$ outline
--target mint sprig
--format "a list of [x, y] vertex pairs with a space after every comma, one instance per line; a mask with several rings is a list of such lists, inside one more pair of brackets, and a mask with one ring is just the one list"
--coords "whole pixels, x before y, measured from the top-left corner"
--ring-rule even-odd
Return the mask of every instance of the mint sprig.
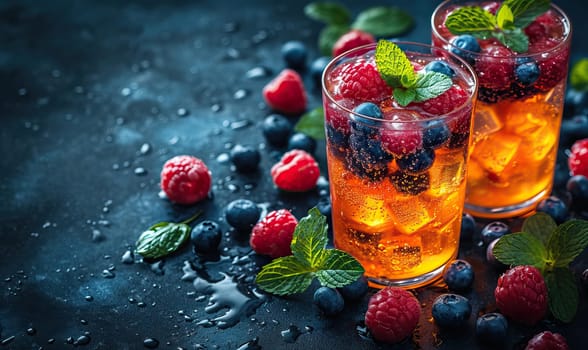
[[141, 234], [136, 243], [136, 252], [145, 258], [153, 259], [157, 259], [170, 254], [175, 251], [187, 240], [190, 235], [191, 228], [188, 224], [201, 215], [200, 211], [191, 217], [179, 223], [167, 222], [160, 222], [151, 226]]
[[324, 118], [324, 114], [323, 107], [317, 107], [314, 109], [309, 111], [302, 115], [294, 127], [295, 131], [303, 133], [311, 137], [316, 140], [321, 140], [325, 138]]
[[364, 272], [363, 267], [348, 253], [335, 249], [326, 249], [328, 243], [326, 218], [316, 207], [308, 210], [308, 215], [300, 220], [295, 229], [291, 245], [292, 255], [278, 258], [265, 265], [256, 277], [256, 282], [262, 290], [278, 295], [284, 295], [302, 293], [310, 286], [314, 278], [317, 278], [321, 285], [332, 288], [338, 288], [356, 281]]
[[549, 215], [542, 213], [536, 213], [524, 221], [521, 232], [511, 234], [501, 237], [494, 247], [493, 252], [497, 259], [506, 265], [530, 265], [536, 267], [542, 272], [548, 291], [548, 298], [550, 310], [554, 317], [563, 322], [571, 322], [575, 315], [579, 298], [575, 278], [569, 266], [579, 254], [581, 254], [588, 245], [588, 221], [572, 219], [558, 226]]
[[529, 37], [524, 33], [524, 28], [534, 21], [536, 17], [547, 11], [550, 7], [550, 0], [505, 0], [497, 11], [495, 15], [477, 6], [465, 6], [456, 10], [446, 18], [445, 25], [453, 35], [469, 34], [481, 39], [487, 39], [493, 37], [497, 39], [506, 46], [516, 52], [521, 53], [528, 51]]
[[444, 74], [436, 72], [422, 70], [417, 73], [405, 53], [393, 42], [386, 40], [379, 40], [376, 48], [375, 59], [378, 71], [383, 80], [393, 89], [394, 98], [400, 106], [405, 106], [414, 101], [419, 102], [424, 101], [439, 96], [450, 88], [453, 84], [452, 79]]

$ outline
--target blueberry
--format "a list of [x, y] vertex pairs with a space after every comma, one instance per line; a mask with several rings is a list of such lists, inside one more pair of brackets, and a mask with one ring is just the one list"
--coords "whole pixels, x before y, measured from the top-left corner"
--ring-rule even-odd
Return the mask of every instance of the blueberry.
[[346, 159], [349, 167], [352, 172], [358, 176], [376, 182], [381, 181], [387, 175], [388, 169], [388, 163], [393, 159], [391, 155], [383, 149], [379, 139], [367, 138], [363, 135], [353, 134], [349, 137], [350, 151]]
[[314, 60], [313, 61], [310, 66], [310, 74], [313, 80], [317, 86], [321, 86], [321, 81], [323, 72], [326, 67], [330, 61], [330, 58], [326, 56], [321, 56]]
[[296, 69], [300, 69], [304, 68], [306, 64], [307, 54], [307, 50], [306, 45], [299, 41], [288, 41], [282, 45], [281, 50], [281, 54], [286, 64], [289, 68]]
[[443, 273], [443, 280], [447, 285], [450, 290], [455, 291], [462, 291], [466, 290], [470, 288], [473, 282], [474, 278], [474, 271], [470, 263], [465, 260], [460, 259], [456, 259], [446, 266]]
[[315, 292], [313, 297], [313, 301], [324, 314], [328, 316], [332, 316], [340, 313], [344, 308], [345, 303], [343, 298], [339, 291], [336, 289], [325, 287], [319, 287]]
[[409, 174], [401, 170], [398, 170], [390, 175], [390, 180], [394, 186], [396, 190], [404, 194], [417, 195], [425, 191], [429, 188], [430, 181], [430, 177], [428, 173], [424, 173], [413, 175], [414, 174]]
[[264, 119], [262, 126], [262, 132], [268, 143], [274, 146], [279, 147], [286, 146], [290, 136], [292, 132], [292, 126], [289, 120], [285, 117], [281, 115], [277, 114], [271, 114]]
[[288, 147], [287, 145], [288, 150], [299, 149], [303, 150], [311, 154], [313, 154], [316, 149], [316, 144], [317, 144], [315, 139], [303, 133], [297, 132], [291, 135], [288, 141]]
[[423, 138], [422, 142], [424, 148], [431, 148], [435, 149], [440, 147], [446, 143], [449, 140], [451, 133], [446, 123], [441, 120], [434, 120], [426, 123], [423, 133]]
[[261, 214], [261, 208], [252, 201], [247, 199], [236, 199], [228, 204], [225, 210], [225, 218], [228, 224], [230, 225], [238, 231], [250, 231], [257, 222]]
[[433, 149], [427, 148], [422, 148], [424, 149], [419, 149], [415, 152], [401, 157], [395, 160], [397, 164], [400, 169], [413, 174], [421, 173], [429, 169], [433, 164], [435, 157], [435, 153]]
[[539, 202], [536, 208], [536, 211], [545, 213], [549, 215], [553, 218], [556, 223], [561, 224], [567, 219], [568, 215], [568, 208], [566, 204], [559, 198], [555, 196], [551, 196]]
[[460, 235], [460, 239], [466, 239], [470, 240], [472, 239], [476, 229], [476, 222], [473, 216], [467, 213], [463, 213], [462, 216]]
[[259, 151], [255, 148], [248, 146], [244, 146], [237, 144], [231, 149], [230, 154], [230, 159], [231, 161], [239, 172], [251, 172], [256, 171], [260, 162], [260, 155]]
[[588, 92], [584, 91], [577, 90], [572, 88], [568, 88], [566, 92], [565, 100], [564, 105], [564, 117], [568, 117], [577, 114], [586, 114], [588, 111]]
[[430, 61], [424, 68], [428, 73], [430, 71], [440, 73], [450, 77], [451, 78], [455, 77], [456, 73], [455, 72], [449, 65], [447, 62], [440, 60]]
[[584, 138], [588, 138], [588, 116], [584, 115], [577, 115], [569, 119], [563, 120], [561, 126], [561, 133], [560, 142], [563, 147], [570, 147], [576, 140]]
[[352, 122], [351, 120], [350, 125], [353, 131], [361, 134], [367, 137], [372, 137], [378, 133], [377, 127], [379, 123], [373, 119], [361, 117], [365, 116], [373, 118], [382, 119], [382, 113], [380, 109], [376, 104], [369, 102], [365, 102], [355, 107], [353, 111], [361, 116], [360, 116], [353, 114], [351, 116]]
[[496, 345], [502, 344], [506, 341], [508, 328], [508, 323], [505, 317], [499, 313], [487, 313], [478, 317], [476, 324], [476, 335], [477, 339], [484, 343], [488, 343]]
[[493, 251], [494, 247], [496, 244], [500, 239], [501, 238], [497, 238], [488, 244], [488, 245], [486, 249], [486, 261], [499, 270], [505, 270], [508, 266], [499, 261], [496, 257]]
[[588, 178], [582, 175], [577, 175], [570, 177], [566, 184], [566, 190], [571, 194], [572, 200], [574, 205], [579, 206], [586, 206], [588, 203]]
[[482, 228], [481, 233], [482, 239], [484, 244], [488, 244], [497, 238], [499, 238], [511, 232], [510, 227], [505, 223], [501, 221], [495, 221], [489, 223]]
[[338, 289], [341, 294], [345, 300], [357, 300], [364, 296], [367, 292], [369, 288], [367, 278], [363, 275], [352, 283]]
[[194, 246], [195, 252], [200, 255], [208, 255], [217, 252], [222, 236], [221, 230], [219, 226], [216, 222], [209, 220], [205, 220], [200, 222], [192, 229], [190, 237], [191, 241]]
[[528, 62], [522, 63], [515, 67], [515, 74], [517, 81], [524, 86], [528, 86], [534, 83], [538, 78], [540, 74], [539, 68], [536, 62], [532, 61]]
[[438, 296], [434, 301], [432, 307], [432, 316], [439, 327], [446, 328], [457, 328], [463, 325], [469, 319], [472, 309], [470, 302], [466, 297], [456, 294], [446, 293]]
[[468, 34], [464, 34], [453, 38], [451, 41], [452, 46], [449, 50], [455, 55], [459, 56], [467, 62], [471, 64], [475, 63], [475, 53], [479, 53], [481, 50], [480, 46], [477, 40], [474, 36]]
[[320, 213], [326, 217], [327, 217], [327, 219], [331, 217], [331, 213], [332, 208], [331, 203], [329, 196], [322, 196], [324, 197], [320, 197], [316, 205], [316, 206]]

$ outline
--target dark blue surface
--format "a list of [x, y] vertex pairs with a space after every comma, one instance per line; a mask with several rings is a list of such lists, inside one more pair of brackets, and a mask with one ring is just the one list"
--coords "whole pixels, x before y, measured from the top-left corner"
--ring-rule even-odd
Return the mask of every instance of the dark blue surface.
[[[319, 190], [303, 195], [285, 195], [272, 186], [268, 170], [285, 149], [262, 146], [259, 171], [245, 175], [234, 171], [226, 160], [232, 146], [238, 143], [257, 147], [265, 142], [260, 125], [271, 112], [262, 100], [261, 88], [285, 66], [280, 53], [282, 43], [297, 39], [308, 46], [308, 63], [318, 56], [316, 40], [322, 25], [303, 16], [303, 2], [256, 1], [245, 2], [223, 1], [34, 1], [8, 0], [0, 3], [0, 148], [2, 155], [0, 182], [0, 310], [0, 349], [66, 349], [75, 346], [91, 349], [141, 349], [146, 339], [158, 339], [160, 349], [220, 349], [255, 348], [254, 343], [265, 349], [344, 349], [413, 348], [468, 349], [481, 348], [475, 339], [475, 315], [494, 311], [493, 289], [499, 272], [487, 264], [479, 235], [463, 243], [460, 255], [472, 264], [477, 274], [472, 291], [463, 294], [472, 300], [473, 310], [466, 327], [458, 332], [440, 332], [430, 319], [433, 298], [448, 290], [443, 287], [430, 287], [416, 291], [424, 309], [414, 338], [394, 347], [378, 344], [362, 337], [361, 324], [368, 297], [346, 306], [343, 314], [334, 318], [323, 317], [312, 302], [312, 289], [302, 295], [280, 298], [259, 294], [252, 282], [256, 269], [267, 260], [251, 255], [245, 235], [232, 231], [222, 215], [225, 205], [238, 198], [248, 198], [268, 209], [290, 208], [299, 219], [326, 194]], [[189, 245], [159, 263], [136, 262], [126, 254], [143, 230], [159, 221], [181, 221], [199, 210], [204, 212], [202, 218], [218, 221], [224, 233], [217, 262], [200, 262]], [[177, 154], [192, 154], [204, 160], [213, 171], [213, 197], [195, 206], [175, 206], [158, 196], [159, 171], [166, 160]], [[547, 329], [561, 332], [569, 341], [571, 349], [583, 348], [588, 342], [588, 309], [584, 287], [576, 320], [567, 326], [544, 322], [534, 328], [509, 327], [508, 347], [519, 348], [536, 331]], [[572, 18], [574, 33], [572, 61], [588, 56], [587, 23], [588, 4], [571, 0], [558, 2]], [[437, 2], [418, 0], [397, 3], [415, 17], [416, 25], [403, 39], [430, 42], [429, 17]], [[320, 105], [320, 92], [307, 71], [304, 76], [311, 109]], [[392, 2], [346, 2], [354, 14], [369, 6]], [[326, 176], [324, 141], [319, 141], [316, 156]], [[588, 267], [586, 253], [573, 267], [578, 274]], [[225, 311], [237, 309], [236, 318]]]

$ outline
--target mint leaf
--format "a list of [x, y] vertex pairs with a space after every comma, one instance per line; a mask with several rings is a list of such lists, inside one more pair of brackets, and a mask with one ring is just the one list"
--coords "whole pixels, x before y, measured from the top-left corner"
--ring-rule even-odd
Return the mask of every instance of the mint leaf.
[[286, 256], [274, 260], [263, 267], [256, 277], [256, 282], [261, 289], [274, 294], [281, 295], [300, 293], [305, 291], [311, 284], [314, 277], [314, 273], [312, 269], [294, 256]]
[[489, 12], [477, 6], [464, 6], [450, 14], [446, 19], [445, 24], [452, 34], [456, 35], [465, 34], [471, 34], [483, 38], [488, 38], [497, 25], [495, 17]]
[[505, 4], [503, 4], [499, 9], [496, 14], [496, 22], [499, 28], [504, 29], [514, 29], [514, 17], [512, 12], [509, 6]]
[[369, 8], [359, 13], [356, 19], [351, 25], [352, 28], [364, 31], [372, 34], [377, 37], [388, 36], [398, 36], [408, 31], [413, 26], [414, 20], [410, 14], [397, 7], [378, 6], [378, 7]]
[[502, 6], [508, 6], [513, 14], [515, 27], [519, 28], [523, 28], [525, 27], [535, 20], [536, 17], [542, 14], [547, 11], [550, 7], [550, 0], [505, 0]]
[[390, 41], [384, 40], [379, 40], [376, 48], [375, 57], [377, 68], [383, 80], [390, 86], [394, 88], [401, 87], [412, 87], [416, 81], [416, 75], [413, 67], [405, 53], [397, 45]]
[[319, 38], [318, 42], [320, 53], [326, 56], [331, 56], [333, 47], [337, 40], [343, 35], [349, 31], [349, 27], [345, 25], [329, 25], [323, 28], [319, 34]]
[[308, 215], [299, 221], [295, 229], [291, 245], [291, 249], [294, 256], [301, 262], [314, 269], [321, 267], [324, 259], [324, 251], [328, 242], [327, 232], [326, 217], [325, 218], [315, 206], [308, 211]]
[[324, 22], [330, 25], [343, 26], [348, 26], [351, 20], [351, 16], [348, 10], [343, 6], [337, 3], [331, 2], [316, 2], [308, 4], [304, 8], [304, 13], [310, 18], [315, 20]]
[[533, 235], [538, 239], [545, 245], [547, 245], [550, 235], [557, 229], [557, 225], [551, 216], [542, 212], [538, 212], [533, 215], [527, 218], [523, 223], [522, 228], [522, 232], [529, 233]]
[[576, 313], [579, 297], [579, 295], [573, 272], [567, 268], [557, 268], [552, 272], [545, 275], [545, 280], [548, 291], [548, 298], [549, 308], [554, 317], [560, 321], [568, 323], [572, 321]]
[[303, 114], [294, 127], [295, 131], [303, 133], [311, 137], [316, 140], [321, 140], [325, 138], [324, 119], [324, 112], [322, 107], [318, 107], [314, 109]]
[[541, 241], [532, 234], [525, 232], [513, 233], [502, 236], [493, 248], [493, 252], [498, 260], [507, 265], [531, 265], [536, 267], [542, 271], [545, 265], [547, 258], [547, 250]]
[[417, 74], [417, 78], [414, 88], [416, 93], [415, 100], [421, 102], [438, 96], [450, 89], [453, 84], [452, 79], [448, 76], [444, 74], [436, 72], [428, 71], [430, 72], [421, 73]]
[[567, 267], [588, 245], [588, 221], [578, 220], [569, 220], [559, 226], [550, 237], [547, 246], [550, 259], [552, 260], [555, 267]]
[[497, 32], [493, 33], [493, 36], [503, 43], [506, 46], [512, 50], [519, 53], [525, 53], [528, 49], [529, 41], [528, 37], [523, 30], [519, 28], [516, 28], [512, 30], [505, 30], [501, 32]]
[[363, 268], [352, 256], [345, 252], [335, 249], [326, 250], [326, 256], [321, 270], [316, 273], [316, 276], [322, 285], [331, 288], [340, 288], [359, 278], [363, 273]]
[[166, 222], [161, 222], [153, 225], [141, 234], [136, 243], [136, 252], [145, 258], [153, 259], [157, 259], [167, 255], [175, 251], [186, 241], [190, 234], [191, 229], [188, 224], [199, 216], [200, 211], [190, 218], [180, 223]]
[[580, 91], [588, 91], [588, 58], [583, 58], [576, 62], [575, 62], [571, 69], [570, 76], [570, 83], [573, 88]]
[[401, 106], [406, 106], [412, 102], [416, 99], [416, 90], [414, 89], [395, 88], [393, 91], [393, 96], [397, 103]]

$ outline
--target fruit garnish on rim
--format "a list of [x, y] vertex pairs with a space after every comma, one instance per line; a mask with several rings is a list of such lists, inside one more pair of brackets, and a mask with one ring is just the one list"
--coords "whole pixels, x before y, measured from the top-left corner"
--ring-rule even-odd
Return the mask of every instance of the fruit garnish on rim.
[[506, 0], [500, 6], [495, 14], [484, 8], [477, 6], [464, 6], [451, 13], [447, 18], [445, 22], [446, 27], [455, 35], [468, 34], [480, 39], [485, 39], [494, 38], [498, 40], [507, 47], [516, 52], [521, 53], [527, 52], [529, 44], [529, 38], [523, 29], [535, 20], [535, 18], [547, 11], [550, 7], [550, 0]]

